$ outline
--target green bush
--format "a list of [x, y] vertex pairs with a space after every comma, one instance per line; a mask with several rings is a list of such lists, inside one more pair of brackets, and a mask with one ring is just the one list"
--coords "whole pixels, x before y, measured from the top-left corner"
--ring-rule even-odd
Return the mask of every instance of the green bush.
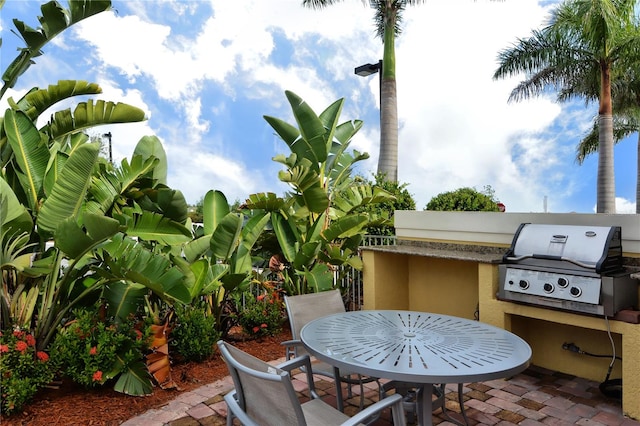
[[111, 319], [101, 320], [97, 310], [83, 308], [73, 311], [74, 319], [58, 333], [53, 343], [52, 354], [62, 360], [63, 373], [77, 383], [89, 388], [100, 386], [110, 379], [129, 369], [137, 369], [144, 358], [144, 353], [148, 348], [148, 327], [144, 326], [140, 331], [134, 321], [125, 321], [121, 323], [116, 323]]
[[267, 335], [272, 336], [281, 332], [284, 319], [284, 309], [283, 302], [273, 293], [263, 294], [256, 296], [248, 292], [245, 295], [245, 306], [239, 311], [238, 318], [238, 322], [247, 334], [258, 337]]
[[19, 410], [32, 399], [39, 389], [47, 385], [54, 379], [60, 364], [56, 362], [45, 352], [36, 350], [36, 341], [33, 335], [16, 328], [12, 333], [0, 333], [0, 397], [2, 413], [9, 414]]
[[175, 327], [172, 331], [170, 337], [170, 345], [176, 352], [179, 357], [184, 361], [203, 361], [209, 358], [213, 355], [215, 346], [221, 335], [216, 329], [215, 316], [207, 314], [207, 310], [205, 304], [196, 304], [194, 305], [178, 305], [175, 310], [177, 318]]
[[465, 187], [452, 191], [441, 193], [431, 199], [424, 210], [447, 211], [499, 211], [498, 202], [495, 198], [494, 192], [491, 186], [485, 186], [484, 191], [477, 191], [475, 188]]
[[366, 228], [366, 234], [370, 235], [391, 236], [395, 235], [395, 231], [393, 219], [396, 210], [416, 210], [416, 205], [412, 195], [407, 189], [408, 184], [395, 182], [387, 179], [385, 174], [375, 174], [373, 182], [367, 179], [362, 178], [364, 182], [374, 187], [378, 187], [392, 194], [396, 198], [388, 201], [368, 204], [362, 208], [356, 210], [374, 214], [381, 218], [389, 219], [389, 223], [376, 223]]

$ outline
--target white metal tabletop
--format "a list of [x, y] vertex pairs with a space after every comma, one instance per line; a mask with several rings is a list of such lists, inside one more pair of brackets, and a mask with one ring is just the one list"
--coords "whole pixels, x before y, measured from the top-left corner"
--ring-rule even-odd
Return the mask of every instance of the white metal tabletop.
[[[480, 322], [452, 316], [423, 312], [387, 310], [363, 310], [330, 315], [310, 322], [301, 329], [301, 339], [308, 351], [319, 359], [343, 369], [370, 376], [423, 384], [423, 411], [430, 414], [432, 385], [438, 383], [468, 383], [509, 377], [522, 371], [528, 367], [531, 356], [531, 348], [523, 339], [503, 329]], [[419, 420], [421, 424], [431, 424], [431, 415]]]

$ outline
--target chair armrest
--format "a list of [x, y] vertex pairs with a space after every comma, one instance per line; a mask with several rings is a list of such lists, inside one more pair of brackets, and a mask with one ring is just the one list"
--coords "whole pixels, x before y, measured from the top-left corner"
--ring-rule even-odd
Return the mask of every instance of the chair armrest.
[[281, 344], [281, 345], [286, 346], [302, 346], [303, 344], [301, 340], [297, 339], [293, 339], [291, 340], [282, 341]]
[[277, 367], [289, 373], [294, 369], [299, 368], [302, 372], [306, 374], [306, 378], [311, 396], [311, 397], [315, 399], [320, 398], [316, 391], [314, 382], [312, 369], [310, 357], [307, 353], [305, 355], [295, 358], [280, 364]]
[[305, 368], [311, 370], [311, 362], [310, 357], [308, 354], [289, 360], [277, 365], [277, 367], [281, 369], [290, 373], [293, 369], [299, 368], [303, 369]]
[[248, 416], [240, 406], [236, 398], [236, 392], [237, 391], [233, 390], [224, 396], [224, 399], [227, 405], [228, 410], [232, 412], [235, 417], [239, 419], [242, 425], [253, 426], [261, 426]]
[[359, 412], [348, 420], [342, 423], [341, 426], [355, 426], [364, 422], [368, 419], [379, 413], [384, 409], [390, 407], [392, 408], [393, 422], [394, 425], [405, 425], [406, 421], [403, 407], [402, 396], [398, 394], [394, 394], [381, 400]]
[[303, 346], [302, 341], [298, 339], [291, 339], [293, 340], [289, 340], [281, 342], [281, 346], [285, 346], [285, 359], [289, 360], [297, 356], [295, 348], [301, 346]]

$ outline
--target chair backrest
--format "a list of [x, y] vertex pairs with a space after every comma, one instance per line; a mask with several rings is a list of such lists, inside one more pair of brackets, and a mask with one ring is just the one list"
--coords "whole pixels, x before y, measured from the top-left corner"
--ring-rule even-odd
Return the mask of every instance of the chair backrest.
[[301, 406], [288, 373], [261, 360], [221, 340], [217, 344], [223, 358], [228, 367], [234, 383], [238, 403], [245, 413], [258, 424], [278, 426], [283, 425], [306, 425]]
[[285, 296], [285, 303], [290, 324], [293, 339], [300, 339], [300, 332], [303, 326], [311, 321], [324, 316], [337, 313], [343, 313], [346, 309], [339, 289], [327, 291], [293, 296]]

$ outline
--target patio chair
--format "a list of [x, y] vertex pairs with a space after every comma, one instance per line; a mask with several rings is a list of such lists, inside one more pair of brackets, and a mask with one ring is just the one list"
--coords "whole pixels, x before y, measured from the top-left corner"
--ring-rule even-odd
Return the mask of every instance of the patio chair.
[[[390, 408], [394, 425], [405, 425], [405, 420], [401, 395], [393, 395], [375, 403], [351, 417], [334, 408], [320, 399], [315, 389], [308, 355], [293, 359], [277, 366], [273, 366], [240, 350], [220, 340], [218, 346], [221, 354], [230, 371], [235, 389], [224, 396], [228, 407], [227, 426], [232, 426], [234, 415], [244, 425], [266, 426], [297, 425], [358, 425], [379, 414], [383, 409]], [[308, 384], [309, 398], [307, 402], [301, 403], [293, 386], [290, 372], [298, 368], [304, 368]]]
[[[342, 313], [346, 311], [340, 291], [336, 289], [322, 292], [291, 296], [285, 296], [284, 298], [292, 335], [292, 340], [281, 342], [285, 347], [285, 356], [287, 360], [308, 354], [300, 339], [300, 332], [304, 325], [311, 321], [324, 316], [337, 313]], [[313, 359], [311, 364], [313, 373], [334, 379], [336, 388], [337, 406], [338, 410], [343, 411], [344, 407], [342, 392], [342, 383], [347, 384], [348, 398], [352, 397], [351, 385], [360, 385], [360, 410], [364, 405], [364, 384], [374, 382], [378, 383], [379, 395], [382, 395], [383, 390], [378, 378], [364, 376], [346, 371], [342, 371], [335, 367], [323, 362]]]

